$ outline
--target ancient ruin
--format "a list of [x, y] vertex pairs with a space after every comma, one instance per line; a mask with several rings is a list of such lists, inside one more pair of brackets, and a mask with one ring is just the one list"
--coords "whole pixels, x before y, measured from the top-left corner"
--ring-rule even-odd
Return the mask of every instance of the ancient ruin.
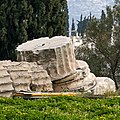
[[95, 95], [102, 94], [109, 91], [115, 91], [115, 85], [114, 81], [109, 78], [103, 77], [97, 77], [92, 73], [90, 71], [89, 65], [84, 61], [75, 59], [74, 48], [72, 41], [69, 37], [61, 36], [55, 36], [57, 37], [49, 38], [47, 37], [43, 38], [35, 39], [22, 44], [18, 46], [16, 50], [17, 52], [17, 58], [18, 62], [5, 61], [1, 61], [0, 64], [0, 96], [5, 96], [9, 97], [12, 96], [13, 92], [20, 91], [35, 91], [42, 92], [51, 91], [55, 92], [72, 91], [78, 91], [89, 92]]
[[60, 36], [58, 37], [54, 37], [50, 39], [46, 38], [35, 39], [31, 41], [29, 41], [17, 47], [17, 55], [18, 61], [36, 62], [37, 62], [38, 65], [42, 65], [45, 70], [47, 70], [47, 71], [50, 76], [52, 80], [52, 81], [64, 78], [65, 77], [76, 72], [76, 68], [75, 64], [76, 64], [73, 47], [71, 42], [69, 38]]
[[39, 65], [39, 67], [36, 63], [32, 62], [31, 63], [25, 62], [18, 62], [4, 61], [0, 61], [0, 96], [9, 97], [11, 97], [14, 93], [15, 92], [25, 91], [23, 92], [31, 91], [35, 91], [39, 92], [46, 91], [53, 91], [51, 79], [49, 75], [48, 75], [46, 70], [44, 70], [42, 66]]

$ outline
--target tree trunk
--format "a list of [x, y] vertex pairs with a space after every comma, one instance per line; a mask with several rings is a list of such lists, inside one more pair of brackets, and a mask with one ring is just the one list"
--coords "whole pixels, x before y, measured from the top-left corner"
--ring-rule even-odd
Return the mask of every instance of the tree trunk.
[[112, 72], [112, 76], [115, 83], [116, 89], [117, 91], [119, 87], [117, 81], [115, 77], [115, 72]]

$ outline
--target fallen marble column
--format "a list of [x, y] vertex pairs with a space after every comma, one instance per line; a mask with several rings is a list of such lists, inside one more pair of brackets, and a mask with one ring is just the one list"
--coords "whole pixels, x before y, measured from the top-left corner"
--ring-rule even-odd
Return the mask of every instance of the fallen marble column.
[[31, 69], [31, 72], [30, 72], [32, 79], [31, 86], [31, 90], [39, 92], [39, 91], [44, 92], [48, 92], [53, 91], [51, 79], [46, 70], [40, 68], [39, 70], [39, 66], [37, 65], [36, 69], [35, 67]]
[[91, 92], [92, 92], [92, 90], [96, 85], [97, 84], [96, 77], [93, 73], [89, 73], [90, 74], [86, 75], [88, 76], [83, 79], [83, 85], [84, 91]]
[[[36, 62], [38, 66], [42, 66], [44, 70], [43, 71], [39, 70], [35, 71], [29, 70], [29, 74], [31, 71], [31, 75], [32, 81], [30, 85], [32, 89], [34, 89], [37, 91], [43, 91], [41, 90], [47, 91], [51, 91], [52, 89], [51, 85], [52, 86], [53, 84], [53, 89], [55, 92], [66, 91], [74, 91], [78, 90], [87, 92], [91, 92], [94, 94], [101, 94], [105, 93], [106, 89], [108, 90], [105, 85], [102, 90], [101, 84], [103, 83], [99, 82], [98, 77], [96, 80], [96, 76], [92, 73], [90, 71], [89, 65], [84, 61], [75, 59], [74, 48], [72, 41], [70, 38], [62, 36], [57, 36], [52, 38], [45, 37], [47, 38], [41, 38], [32, 40], [22, 44], [18, 46], [16, 50], [17, 52], [17, 60], [20, 61], [32, 62]], [[105, 81], [102, 82], [109, 85], [112, 84], [112, 85], [115, 83], [110, 83], [110, 79], [107, 83], [105, 78]], [[48, 74], [46, 77], [46, 75], [42, 77], [43, 73], [41, 73], [45, 70], [46, 70]], [[114, 87], [112, 86], [113, 87], [108, 87], [111, 88], [114, 92]], [[52, 81], [52, 84], [49, 82]]]
[[[95, 75], [92, 73], [90, 73], [89, 65], [84, 61], [80, 60], [76, 60], [76, 72], [75, 72], [72, 74], [61, 79], [54, 81], [53, 82], [53, 87], [54, 91], [60, 92], [61, 91], [74, 91], [79, 90], [83, 91], [81, 90], [86, 91], [90, 89], [90, 87], [91, 87], [94, 86], [95, 82]], [[91, 86], [90, 85], [91, 83]]]
[[12, 85], [13, 83], [8, 72], [7, 73], [7, 68], [6, 70], [3, 66], [2, 67], [0, 63], [0, 97], [11, 97], [13, 94], [14, 89]]
[[81, 60], [76, 60], [76, 70], [79, 70], [77, 71], [81, 70], [82, 72], [82, 78], [86, 78], [84, 77], [88, 76], [89, 72], [90, 74], [90, 70], [89, 66], [85, 61]]
[[13, 82], [13, 86], [16, 92], [23, 91], [30, 91], [30, 86], [29, 88], [30, 84], [31, 80], [32, 82], [31, 76], [28, 72], [28, 71], [27, 67], [23, 67], [22, 64], [23, 63], [17, 62], [12, 62], [8, 64], [5, 64], [3, 65], [7, 70], [10, 75], [11, 79]]
[[72, 43], [70, 38], [62, 36], [57, 36], [50, 39], [48, 38], [43, 38], [35, 39], [31, 41], [29, 41], [18, 46], [16, 50], [17, 50], [17, 57], [18, 61], [24, 61], [33, 62], [37, 62], [40, 66], [41, 64], [46, 71], [47, 69], [47, 71], [50, 76], [53, 82], [54, 81], [60, 79], [61, 79], [72, 74], [76, 72], [76, 62], [73, 47]]
[[[1, 64], [2, 68], [0, 72], [1, 77], [0, 78], [0, 95], [2, 96], [6, 96], [2, 93], [5, 92], [7, 96], [10, 91], [10, 87], [12, 87], [8, 84], [12, 83], [11, 84], [13, 88], [12, 90], [15, 92], [24, 91], [35, 91], [39, 92], [44, 91], [53, 91], [51, 79], [46, 70], [44, 70], [42, 66], [36, 64], [38, 63], [34, 62], [29, 62], [31, 63], [25, 62], [18, 62], [4, 61], [0, 61], [0, 66]], [[5, 69], [7, 73], [5, 75]], [[34, 85], [34, 90], [33, 88]], [[8, 92], [6, 92], [7, 90]]]
[[111, 92], [115, 92], [116, 91], [115, 82], [111, 79], [107, 77], [96, 77], [96, 80], [97, 84], [93, 89], [93, 94], [96, 95], [104, 95], [106, 92], [106, 94]]
[[54, 91], [58, 92], [65, 91], [78, 91], [87, 92], [91, 90], [95, 87], [96, 83], [96, 78], [94, 74], [93, 73], [89, 73], [89, 75], [87, 77], [83, 78], [81, 78], [82, 72], [83, 71], [79, 72], [81, 71], [77, 72], [77, 74], [74, 74], [64, 78], [60, 80], [56, 81], [53, 82], [53, 87]]

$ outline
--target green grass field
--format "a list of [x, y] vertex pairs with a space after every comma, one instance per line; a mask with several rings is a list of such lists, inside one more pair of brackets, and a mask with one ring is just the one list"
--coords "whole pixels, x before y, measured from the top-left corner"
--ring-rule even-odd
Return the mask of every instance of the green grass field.
[[54, 97], [44, 98], [33, 100], [25, 100], [21, 98], [14, 98], [16, 99], [8, 98], [0, 98], [0, 120], [120, 120], [120, 98], [115, 98], [97, 99], [93, 99], [83, 98], [76, 96], [78, 97]]

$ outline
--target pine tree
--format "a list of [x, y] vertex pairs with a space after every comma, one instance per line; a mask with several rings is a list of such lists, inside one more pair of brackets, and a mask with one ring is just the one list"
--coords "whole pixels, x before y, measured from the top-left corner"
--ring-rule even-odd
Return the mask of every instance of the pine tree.
[[77, 31], [80, 37], [81, 35], [83, 39], [84, 35], [84, 34], [87, 27], [88, 22], [91, 18], [91, 14], [90, 13], [90, 18], [88, 17], [87, 19], [85, 15], [84, 19], [82, 19], [82, 15], [81, 14], [80, 21], [78, 21], [77, 27]]
[[102, 9], [101, 20], [104, 20], [106, 16], [105, 15], [104, 9], [103, 11]]

